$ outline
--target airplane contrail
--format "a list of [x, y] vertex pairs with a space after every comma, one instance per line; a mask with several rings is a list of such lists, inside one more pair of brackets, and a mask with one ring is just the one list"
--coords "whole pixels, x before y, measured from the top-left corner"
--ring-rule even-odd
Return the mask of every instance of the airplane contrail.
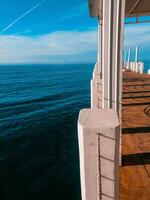
[[16, 19], [11, 23], [4, 28], [4, 29], [0, 31], [0, 35], [1, 34], [8, 30], [9, 29], [19, 21], [34, 10], [46, 1], [47, 0], [43, 0], [41, 1], [29, 10], [27, 11], [22, 15]]

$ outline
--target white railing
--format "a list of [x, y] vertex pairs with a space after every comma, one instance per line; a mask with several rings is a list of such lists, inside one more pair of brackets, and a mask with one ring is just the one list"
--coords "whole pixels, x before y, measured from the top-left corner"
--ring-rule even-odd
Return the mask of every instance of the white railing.
[[96, 64], [94, 68], [93, 75], [91, 82], [91, 109], [85, 109], [80, 112], [78, 122], [78, 132], [79, 148], [80, 166], [81, 182], [82, 200], [101, 200], [110, 199], [119, 200], [119, 170], [120, 150], [120, 124], [118, 116], [117, 111], [110, 109], [102, 109], [102, 78], [100, 72], [99, 74], [98, 65]]
[[142, 62], [127, 62], [124, 64], [124, 68], [130, 71], [131, 71], [142, 74], [144, 73], [144, 63]]

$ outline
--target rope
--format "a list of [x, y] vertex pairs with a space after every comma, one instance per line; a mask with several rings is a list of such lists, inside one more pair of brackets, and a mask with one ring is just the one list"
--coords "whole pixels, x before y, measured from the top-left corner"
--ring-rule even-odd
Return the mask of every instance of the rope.
[[102, 200], [102, 190], [101, 175], [101, 161], [100, 146], [100, 133], [97, 133], [97, 200]]

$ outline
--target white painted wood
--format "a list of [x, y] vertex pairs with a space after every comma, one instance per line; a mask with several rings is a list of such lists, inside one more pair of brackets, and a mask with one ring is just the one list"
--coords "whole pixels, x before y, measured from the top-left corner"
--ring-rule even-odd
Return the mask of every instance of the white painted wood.
[[124, 66], [126, 66], [127, 58], [127, 52], [125, 50], [124, 57]]
[[134, 63], [133, 68], [133, 72], [136, 72], [136, 63]]
[[144, 63], [141, 62], [139, 66], [140, 67], [139, 71], [141, 75], [142, 74], [144, 73]]
[[101, 75], [102, 71], [102, 27], [100, 21], [98, 24], [98, 54], [97, 59], [98, 67], [98, 71]]
[[[130, 62], [130, 70], [134, 72], [143, 74], [144, 72], [144, 63], [142, 62]], [[135, 58], [135, 60], [136, 60], [136, 59]]]
[[102, 107], [105, 108], [110, 108], [110, 88], [110, 59], [111, 43], [110, 45], [111, 39], [111, 5], [111, 1], [109, 0], [105, 0], [103, 3], [103, 31], [102, 35], [103, 39], [102, 50], [102, 96], [103, 94], [102, 101]]
[[139, 71], [139, 63], [135, 63], [136, 69], [135, 67], [135, 72], [138, 73]]
[[121, 0], [105, 0], [103, 3], [103, 42], [102, 49], [103, 47], [102, 60], [102, 67], [103, 91], [102, 89], [103, 95], [103, 108], [111, 108], [116, 109], [119, 113], [119, 106], [121, 99], [121, 81], [122, 77], [123, 57], [123, 47], [124, 25], [125, 5], [125, 1]]
[[98, 71], [98, 65], [96, 64], [94, 68], [93, 75], [93, 79], [91, 81], [91, 108], [102, 108], [102, 81], [100, 73]]
[[128, 54], [128, 65], [127, 69], [130, 69], [130, 61], [131, 49], [129, 49]]
[[130, 68], [132, 72], [133, 70], [134, 63], [132, 62], [130, 62]]
[[79, 113], [78, 128], [79, 151], [80, 161], [80, 174], [81, 182], [82, 200], [95, 200], [100, 199], [100, 189], [102, 189], [102, 200], [106, 199], [107, 196], [111, 199], [118, 200], [119, 198], [119, 146], [120, 130], [120, 126], [117, 112], [113, 110], [103, 109], [84, 109]]
[[122, 75], [123, 59], [123, 55], [124, 37], [124, 26], [125, 8], [125, 1], [123, 0], [115, 0], [117, 1], [116, 8], [117, 10], [114, 11], [115, 12], [117, 11], [117, 15], [116, 34], [116, 65], [114, 66], [115, 70], [115, 108], [121, 116], [121, 111], [122, 93]]
[[139, 47], [136, 47], [135, 58], [135, 62], [138, 62], [138, 59]]

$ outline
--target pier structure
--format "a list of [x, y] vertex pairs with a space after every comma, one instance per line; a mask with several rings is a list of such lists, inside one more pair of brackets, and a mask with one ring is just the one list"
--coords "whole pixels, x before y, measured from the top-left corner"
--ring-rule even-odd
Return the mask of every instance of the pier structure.
[[[135, 164], [131, 171], [130, 167], [127, 168], [123, 166], [125, 162], [122, 159], [122, 148], [125, 153], [125, 148], [131, 150], [130, 145], [134, 145], [122, 134], [122, 127], [123, 125], [126, 131], [128, 127], [124, 120], [130, 118], [130, 125], [134, 126], [132, 121], [133, 119], [130, 111], [132, 104], [130, 106], [127, 112], [123, 112], [125, 107], [122, 107], [122, 98], [125, 99], [122, 89], [125, 85], [129, 85], [121, 82], [127, 79], [123, 77], [129, 76], [129, 80], [133, 76], [132, 81], [136, 80], [136, 76], [140, 81], [145, 80], [145, 75], [142, 73], [140, 78], [140, 73], [136, 73], [129, 70], [123, 73], [124, 62], [123, 59], [124, 22], [125, 17], [128, 17], [150, 15], [150, 2], [146, 0], [88, 0], [90, 16], [98, 18], [98, 53], [97, 62], [95, 65], [91, 82], [91, 108], [81, 110], [79, 115], [78, 124], [79, 158], [80, 156], [80, 170], [81, 184], [82, 200], [116, 200], [120, 199], [127, 200], [139, 200], [143, 199], [148, 200], [149, 196], [148, 187], [150, 187], [150, 183], [148, 179], [148, 173], [143, 177], [147, 178], [146, 183], [143, 187], [139, 183], [131, 188], [129, 179], [125, 178], [130, 174], [130, 178], [135, 180], [131, 183], [136, 183], [136, 177], [134, 171], [139, 172], [139, 180], [143, 180], [142, 184], [144, 184], [144, 180], [142, 176], [146, 172], [138, 171]], [[136, 195], [140, 189], [145, 189], [144, 196], [139, 198]], [[138, 47], [136, 55], [135, 63], [138, 63]], [[129, 51], [127, 62], [130, 62], [130, 55]], [[140, 90], [140, 83], [135, 86]], [[136, 113], [136, 108], [133, 103], [133, 109]], [[127, 135], [132, 132], [129, 128]], [[138, 93], [138, 97], [134, 96], [138, 99], [140, 95]], [[143, 110], [140, 111], [143, 116]], [[121, 145], [122, 141], [125, 146]], [[143, 159], [140, 163], [144, 163]], [[142, 169], [146, 168], [142, 165]], [[145, 128], [146, 131], [149, 128]], [[130, 63], [128, 67], [130, 68]], [[144, 96], [143, 98], [145, 104]]]
[[139, 48], [140, 47], [136, 47], [135, 54], [135, 60], [134, 62], [130, 60], [131, 50], [132, 49], [129, 49], [128, 54], [128, 61], [126, 61], [126, 50], [125, 53], [124, 68], [124, 69], [138, 73], [143, 74], [144, 72], [144, 63], [138, 60]]

